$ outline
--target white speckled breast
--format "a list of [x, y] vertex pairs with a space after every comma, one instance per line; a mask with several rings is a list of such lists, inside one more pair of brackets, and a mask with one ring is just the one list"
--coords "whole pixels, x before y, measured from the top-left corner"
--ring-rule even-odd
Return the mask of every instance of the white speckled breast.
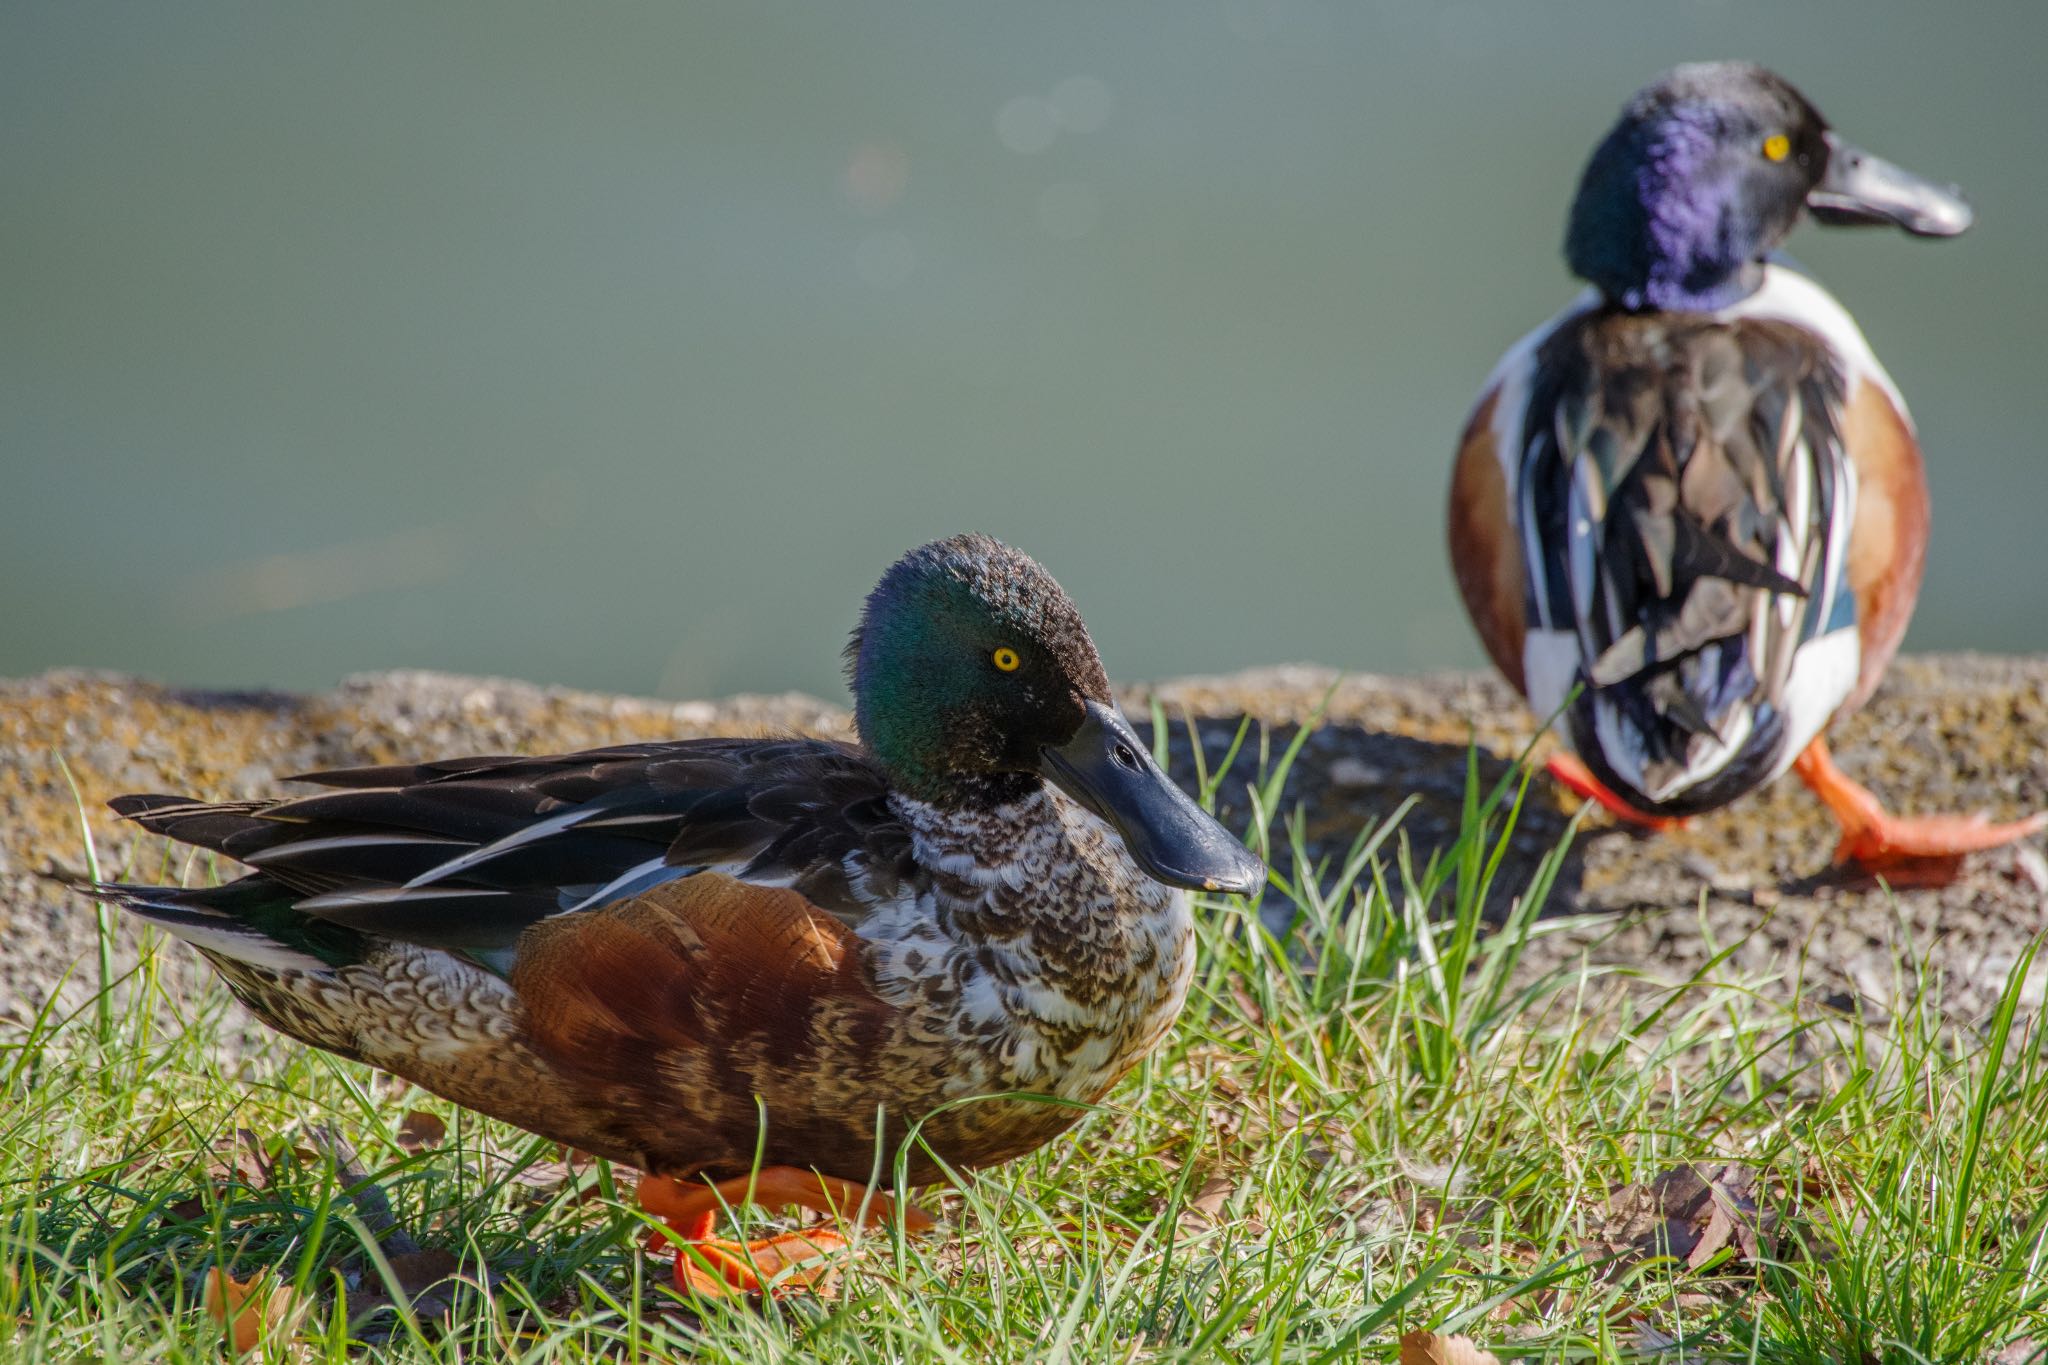
[[932, 877], [931, 890], [866, 916], [857, 931], [871, 945], [877, 991], [900, 1006], [936, 1038], [952, 1037], [956, 1069], [946, 1088], [955, 1095], [1025, 1090], [1092, 1102], [1156, 1045], [1181, 1010], [1194, 970], [1194, 935], [1188, 897], [1145, 876], [1110, 826], [1048, 787], [1019, 803], [982, 812], [945, 812], [897, 795], [891, 804], [912, 832], [915, 858]]

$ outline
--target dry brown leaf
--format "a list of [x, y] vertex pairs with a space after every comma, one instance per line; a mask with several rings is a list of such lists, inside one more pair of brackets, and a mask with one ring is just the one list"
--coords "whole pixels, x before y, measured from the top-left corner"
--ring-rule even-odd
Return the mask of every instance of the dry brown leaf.
[[1774, 1235], [1775, 1216], [1758, 1205], [1759, 1174], [1750, 1167], [1732, 1163], [1715, 1165], [1683, 1165], [1663, 1172], [1648, 1183], [1616, 1187], [1610, 1194], [1606, 1220], [1586, 1250], [1599, 1259], [1616, 1258], [1617, 1267], [1651, 1256], [1670, 1256], [1697, 1270], [1732, 1245], [1742, 1258], [1755, 1264]]
[[1684, 1345], [1683, 1339], [1669, 1334], [1645, 1322], [1637, 1321], [1632, 1328], [1629, 1341], [1635, 1350], [1644, 1354], [1655, 1354], [1681, 1350]]
[[262, 1271], [247, 1281], [238, 1281], [217, 1267], [207, 1271], [202, 1300], [203, 1311], [227, 1328], [235, 1351], [246, 1352], [254, 1349], [262, 1340], [283, 1328], [294, 1307], [290, 1287], [279, 1282], [272, 1272]]
[[[597, 1158], [581, 1150], [556, 1144], [556, 1160], [533, 1162], [511, 1173], [512, 1182], [539, 1197], [553, 1195], [564, 1188], [577, 1185], [596, 1163]], [[602, 1197], [601, 1187], [595, 1183], [575, 1193], [571, 1203], [586, 1203]], [[630, 1185], [635, 1173], [623, 1166], [616, 1169], [620, 1186]]]
[[1198, 1212], [1212, 1220], [1219, 1217], [1223, 1208], [1236, 1189], [1236, 1182], [1227, 1175], [1215, 1174], [1208, 1178], [1187, 1205], [1190, 1210]]
[[388, 1331], [392, 1319], [385, 1314], [401, 1301], [421, 1319], [443, 1318], [453, 1310], [458, 1295], [465, 1283], [457, 1257], [447, 1250], [432, 1249], [392, 1254], [386, 1259], [392, 1275], [390, 1284], [374, 1276], [348, 1295], [349, 1318], [358, 1330], [379, 1341]]
[[206, 1175], [216, 1188], [240, 1186], [250, 1190], [262, 1190], [269, 1186], [274, 1170], [274, 1164], [263, 1143], [251, 1129], [237, 1128], [233, 1141], [208, 1151], [205, 1160]]
[[409, 1154], [415, 1154], [438, 1147], [446, 1137], [447, 1125], [438, 1115], [424, 1110], [414, 1109], [406, 1112], [402, 1118], [396, 1133], [397, 1144]]
[[459, 1269], [455, 1254], [445, 1250], [431, 1249], [389, 1256], [388, 1263], [395, 1279], [408, 1296], [417, 1297], [430, 1287], [454, 1276]]
[[[208, 1181], [216, 1199], [225, 1202], [233, 1199], [238, 1189], [261, 1192], [273, 1183], [277, 1161], [264, 1141], [250, 1128], [236, 1128], [233, 1143], [208, 1153], [205, 1162]], [[162, 1216], [171, 1221], [195, 1221], [204, 1216], [206, 1201], [203, 1194], [196, 1193], [165, 1206]]]
[[1221, 1173], [1214, 1173], [1208, 1177], [1183, 1207], [1178, 1222], [1178, 1233], [1184, 1237], [1199, 1237], [1217, 1226], [1221, 1218], [1223, 1208], [1235, 1192], [1237, 1182], [1231, 1177]]
[[167, 1221], [195, 1222], [204, 1215], [206, 1204], [205, 1198], [199, 1194], [166, 1205], [162, 1211], [161, 1217]]
[[511, 1174], [511, 1184], [542, 1194], [551, 1193], [570, 1183], [578, 1174], [563, 1163], [555, 1161], [529, 1163], [519, 1168]]
[[1799, 1191], [1810, 1199], [1821, 1199], [1849, 1193], [1839, 1174], [1817, 1158], [1809, 1157], [1802, 1167], [1798, 1184]]
[[275, 1163], [262, 1139], [251, 1129], [237, 1127], [235, 1165], [237, 1172], [252, 1189], [266, 1189], [272, 1181], [275, 1171]]
[[1686, 1257], [1687, 1269], [1698, 1270], [1729, 1245], [1734, 1238], [1737, 1226], [1729, 1211], [1729, 1201], [1721, 1196], [1711, 1199], [1711, 1210], [1706, 1225], [1700, 1231], [1698, 1240]]
[[1477, 1345], [1471, 1338], [1458, 1334], [1442, 1334], [1421, 1330], [1404, 1333], [1399, 1342], [1399, 1365], [1501, 1365], [1497, 1356]]

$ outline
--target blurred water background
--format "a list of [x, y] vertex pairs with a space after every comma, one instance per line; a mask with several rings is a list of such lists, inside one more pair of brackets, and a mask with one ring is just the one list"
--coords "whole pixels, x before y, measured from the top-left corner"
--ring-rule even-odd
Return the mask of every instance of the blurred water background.
[[1118, 677], [1155, 676], [1299, 659], [1380, 670], [1477, 663], [1441, 549], [1441, 500], [1458, 425], [1497, 353], [1572, 293], [1557, 251], [1581, 159], [1634, 87], [1676, 60], [1742, 55], [1780, 68], [1853, 140], [1972, 193], [1980, 226], [1953, 244], [1804, 228], [1792, 249], [1848, 303], [1911, 400], [1931, 460], [1936, 538], [1912, 647], [2048, 647], [2048, 575], [2041, 572], [2048, 100], [2039, 77], [2048, 7], [1871, 0], [1832, 3], [1212, 0], [1147, 4], [779, 3], [721, 5], [10, 3], [0, 22], [0, 674], [91, 664], [196, 684], [322, 686], [353, 670], [418, 665], [675, 696], [793, 687], [839, 696], [838, 648], [863, 592], [895, 553], [935, 534], [984, 528], [1034, 552], [1076, 595]]

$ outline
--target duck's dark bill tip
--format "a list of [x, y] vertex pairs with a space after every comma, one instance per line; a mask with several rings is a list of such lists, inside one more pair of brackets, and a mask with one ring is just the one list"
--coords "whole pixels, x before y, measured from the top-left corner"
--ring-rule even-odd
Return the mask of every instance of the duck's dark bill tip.
[[1265, 864], [1206, 813], [1160, 769], [1120, 713], [1111, 705], [1089, 701], [1082, 726], [1068, 743], [1042, 751], [1042, 776], [1116, 829], [1134, 861], [1153, 879], [1182, 889], [1219, 894], [1249, 894], [1265, 881]]
[[1974, 221], [1974, 209], [1955, 186], [1942, 186], [1873, 155], [1829, 133], [1829, 164], [1821, 180], [1807, 196], [1807, 207], [1816, 221], [1828, 226], [1894, 226], [1915, 236], [1952, 237], [1967, 231]]

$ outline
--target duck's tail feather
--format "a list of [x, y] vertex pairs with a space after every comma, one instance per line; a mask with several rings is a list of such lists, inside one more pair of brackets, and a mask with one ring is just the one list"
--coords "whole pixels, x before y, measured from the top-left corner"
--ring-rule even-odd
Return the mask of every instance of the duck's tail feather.
[[324, 972], [361, 958], [361, 937], [352, 931], [301, 916], [292, 911], [292, 892], [259, 873], [215, 887], [189, 888], [113, 883], [78, 882], [79, 889], [114, 903], [211, 955], [275, 971]]
[[225, 854], [229, 840], [267, 827], [256, 812], [271, 803], [260, 800], [236, 800], [217, 802], [163, 794], [138, 794], [134, 796], [115, 796], [105, 806], [154, 834]]

